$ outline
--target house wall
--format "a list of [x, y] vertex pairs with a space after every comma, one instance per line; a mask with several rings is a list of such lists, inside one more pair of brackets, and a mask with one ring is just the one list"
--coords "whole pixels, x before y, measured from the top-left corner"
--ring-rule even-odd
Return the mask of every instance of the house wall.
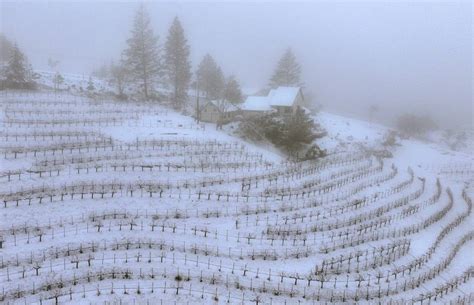
[[293, 104], [293, 111], [296, 111], [298, 107], [299, 105], [299, 107], [303, 107], [305, 106], [304, 103], [303, 97], [301, 93], [301, 90], [298, 94], [296, 99], [294, 103]]
[[230, 111], [226, 112], [223, 114], [220, 113], [217, 108], [212, 106], [208, 103], [201, 111], [201, 121], [213, 123], [218, 123], [221, 119], [223, 123], [225, 123], [230, 121], [239, 113], [236, 111]]
[[215, 107], [210, 107], [208, 103], [208, 106], [202, 108], [200, 116], [201, 121], [215, 123], [219, 120], [220, 116], [220, 114]]
[[271, 106], [274, 108], [278, 111], [278, 114], [283, 115], [287, 115], [292, 113], [293, 112], [293, 108], [292, 107], [284, 106]]
[[228, 112], [227, 112], [224, 121], [225, 119], [225, 123], [227, 123], [233, 121], [237, 115], [238, 115], [242, 112], [238, 111], [230, 111]]
[[304, 105], [304, 100], [300, 90], [298, 93], [298, 94], [293, 102], [294, 103], [290, 106], [271, 106], [278, 111], [278, 114], [283, 115], [289, 115], [295, 112], [298, 108], [299, 107], [303, 107]]
[[242, 112], [241, 113], [244, 118], [251, 118], [256, 116], [261, 115], [265, 113], [265, 111], [261, 111], [247, 110], [242, 110]]

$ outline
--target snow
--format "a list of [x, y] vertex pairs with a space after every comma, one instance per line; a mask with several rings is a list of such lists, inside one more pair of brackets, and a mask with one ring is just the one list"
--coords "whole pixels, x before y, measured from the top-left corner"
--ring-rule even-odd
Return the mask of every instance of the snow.
[[248, 96], [245, 102], [241, 105], [241, 109], [243, 110], [252, 111], [267, 111], [271, 110], [271, 108], [269, 104], [266, 96]]
[[219, 109], [221, 109], [226, 112], [231, 112], [238, 111], [239, 109], [237, 106], [230, 102], [226, 100], [213, 100], [208, 102], [212, 104]]
[[241, 109], [251, 111], [270, 111], [273, 106], [281, 106], [292, 107], [295, 102], [297, 97], [300, 92], [300, 87], [285, 87], [281, 86], [276, 89], [272, 89], [267, 96], [248, 96], [245, 102], [242, 104]]
[[268, 95], [268, 100], [270, 105], [273, 106], [281, 106], [292, 107], [297, 97], [300, 92], [300, 87], [287, 87], [281, 86], [279, 87], [271, 90]]
[[[81, 89], [86, 93], [89, 80], [89, 75], [68, 73], [61, 73], [64, 79], [63, 83], [58, 86], [62, 90], [68, 90], [71, 92], [80, 93]], [[36, 72], [40, 75], [40, 79], [37, 80], [40, 84], [50, 88], [54, 88], [54, 84], [53, 79], [57, 72], [38, 70], [34, 72]], [[106, 81], [99, 79], [95, 77], [91, 77], [95, 88], [95, 92], [113, 92], [114, 88]]]
[[388, 128], [380, 125], [338, 115], [326, 112], [321, 112], [314, 116], [315, 121], [328, 131], [328, 136], [318, 141], [321, 147], [329, 150], [340, 149], [346, 149], [351, 145], [358, 144], [360, 145], [371, 146], [381, 141], [388, 130]]
[[[116, 102], [107, 100], [93, 101], [73, 94], [31, 93], [1, 95], [1, 140], [0, 193], [3, 199], [0, 216], [2, 301], [11, 304], [54, 304], [56, 294], [60, 304], [114, 303], [135, 304], [255, 304], [258, 297], [262, 304], [285, 304], [342, 303], [342, 294], [351, 299], [357, 290], [360, 298], [348, 302], [361, 304], [409, 302], [429, 293], [466, 272], [473, 262], [470, 253], [474, 241], [466, 239], [474, 224], [471, 209], [462, 192], [474, 198], [474, 155], [467, 151], [452, 151], [446, 145], [412, 139], [397, 139], [398, 145], [386, 148], [381, 144], [390, 129], [381, 125], [325, 112], [318, 113], [313, 118], [329, 133], [318, 144], [330, 152], [328, 158], [315, 162], [294, 163], [267, 147], [255, 145], [232, 135], [233, 124], [217, 131], [215, 124], [197, 123], [194, 119], [157, 104]], [[474, 293], [471, 279], [437, 298], [441, 303]], [[382, 160], [366, 152], [383, 148], [391, 150], [393, 157]], [[408, 242], [410, 247], [379, 255], [396, 242]], [[421, 257], [428, 257], [419, 267], [395, 273]], [[324, 261], [328, 278], [323, 281], [314, 272]], [[35, 190], [33, 198], [12, 199], [11, 195]], [[402, 290], [403, 283], [422, 278], [423, 284]], [[83, 148], [51, 150], [51, 147], [74, 143]], [[77, 185], [73, 197], [70, 190], [61, 199], [61, 189]], [[120, 185], [113, 194], [106, 190], [108, 184]], [[428, 276], [435, 266], [443, 266], [435, 277]], [[440, 214], [439, 219], [422, 227], [416, 227]], [[338, 259], [350, 256], [350, 262], [344, 261], [338, 268]], [[377, 297], [378, 288], [391, 294]], [[359, 275], [365, 277], [359, 290], [357, 281]], [[376, 283], [379, 272], [388, 278]], [[435, 199], [440, 178], [440, 197]], [[454, 258], [447, 265], [443, 262], [448, 256]], [[365, 300], [366, 290], [371, 292], [371, 299]], [[438, 242], [440, 234], [452, 226]], [[410, 232], [405, 235], [396, 235], [403, 230]], [[360, 262], [354, 258], [361, 252]], [[36, 276], [36, 262], [40, 268]]]

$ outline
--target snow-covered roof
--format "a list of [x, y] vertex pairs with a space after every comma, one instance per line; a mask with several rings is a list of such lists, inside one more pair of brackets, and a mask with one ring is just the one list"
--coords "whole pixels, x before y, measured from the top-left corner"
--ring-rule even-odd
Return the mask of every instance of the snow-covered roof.
[[243, 110], [252, 111], [267, 111], [271, 110], [271, 107], [268, 101], [268, 100], [267, 96], [248, 96], [245, 102], [241, 105], [241, 109]]
[[272, 89], [268, 95], [269, 101], [270, 101], [270, 105], [275, 106], [285, 106], [292, 107], [300, 91], [300, 87], [279, 87], [276, 89]]
[[228, 112], [237, 111], [240, 109], [230, 102], [226, 100], [213, 100], [208, 102], [208, 103], [214, 105], [219, 111], [223, 110], [224, 112]]
[[270, 111], [272, 106], [283, 106], [292, 107], [300, 91], [300, 87], [278, 87], [277, 89], [273, 89], [269, 92], [268, 96], [248, 96], [246, 100], [241, 107], [242, 110], [255, 111]]

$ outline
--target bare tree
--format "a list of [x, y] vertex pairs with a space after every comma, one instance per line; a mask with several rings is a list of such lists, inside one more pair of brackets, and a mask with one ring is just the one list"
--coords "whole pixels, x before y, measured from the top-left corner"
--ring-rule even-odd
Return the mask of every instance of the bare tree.
[[120, 64], [118, 65], [112, 64], [110, 70], [112, 83], [114, 83], [117, 89], [118, 95], [118, 97], [122, 99], [125, 98], [125, 87], [127, 83], [128, 79], [128, 72], [125, 66]]

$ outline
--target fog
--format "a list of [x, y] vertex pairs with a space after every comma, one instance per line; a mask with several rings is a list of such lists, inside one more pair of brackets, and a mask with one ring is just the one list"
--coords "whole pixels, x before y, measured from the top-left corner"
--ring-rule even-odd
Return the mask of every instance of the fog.
[[[287, 47], [291, 47], [302, 67], [305, 92], [326, 110], [356, 117], [366, 117], [370, 104], [379, 106], [378, 120], [389, 124], [397, 114], [408, 112], [432, 115], [443, 127], [472, 126], [473, 111], [472, 104], [472, 4], [468, 2], [451, 3], [441, 2], [337, 2], [272, 2], [254, 3], [241, 1], [221, 3], [213, 2], [176, 3], [149, 2], [145, 4], [150, 13], [154, 29], [163, 44], [171, 20], [177, 15], [183, 24], [191, 50], [191, 58], [194, 68], [205, 53], [210, 53], [222, 67], [226, 75], [235, 73], [246, 93], [253, 93], [266, 85], [280, 56]], [[1, 7], [1, 32], [20, 45], [36, 69], [48, 69], [47, 61], [49, 57], [60, 60], [59, 70], [63, 72], [88, 74], [100, 65], [118, 59], [128, 37], [137, 3], [131, 2], [17, 2], [2, 2]]]

